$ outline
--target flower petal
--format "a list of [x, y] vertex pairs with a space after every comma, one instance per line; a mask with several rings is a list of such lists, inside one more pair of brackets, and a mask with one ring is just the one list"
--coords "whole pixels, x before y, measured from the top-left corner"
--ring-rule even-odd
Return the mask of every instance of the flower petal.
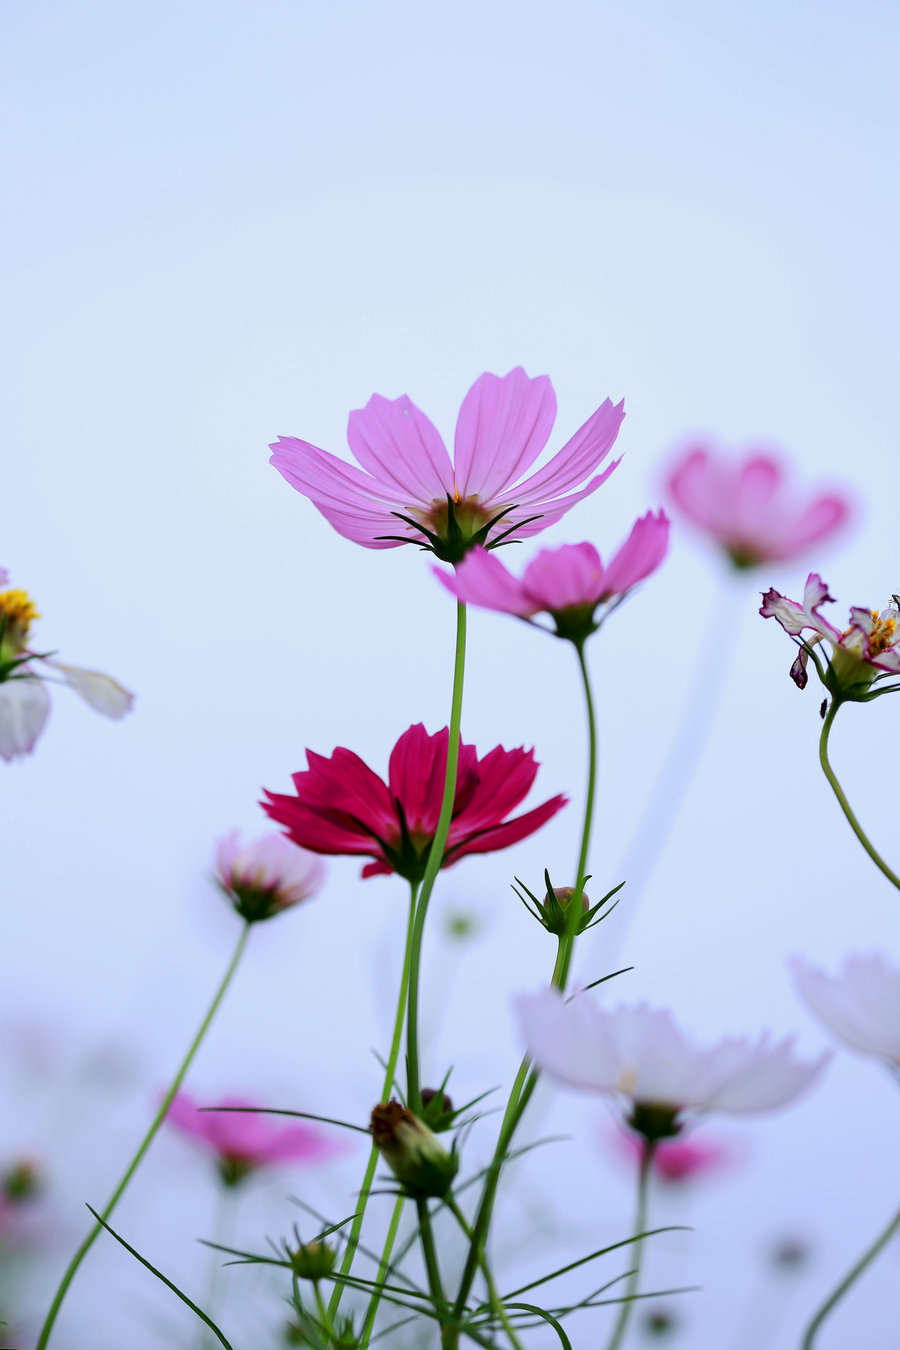
[[460, 601], [498, 612], [503, 612], [525, 617], [536, 612], [542, 606], [531, 602], [522, 583], [513, 576], [494, 554], [483, 548], [477, 547], [469, 552], [457, 566], [454, 574], [447, 574], [437, 568], [431, 569], [444, 587]]
[[[535, 504], [555, 497], [578, 487], [606, 456], [614, 443], [625, 415], [624, 400], [614, 406], [608, 398], [549, 462], [519, 486], [507, 489], [503, 495], [512, 498], [519, 505]], [[610, 472], [611, 468], [595, 482], [595, 487]]]
[[8, 762], [31, 753], [46, 724], [50, 710], [50, 697], [43, 683], [35, 676], [21, 676], [7, 679], [0, 684], [0, 758]]
[[351, 412], [348, 429], [348, 442], [355, 457], [392, 500], [429, 506], [434, 499], [441, 500], [454, 492], [453, 470], [448, 453], [438, 432], [429, 419], [405, 395], [392, 401], [377, 394], [372, 396], [364, 409]]
[[664, 512], [660, 510], [657, 514], [649, 511], [634, 524], [628, 538], [611, 560], [606, 569], [602, 592], [604, 597], [623, 594], [658, 568], [666, 556], [669, 539], [669, 522]]
[[487, 373], [479, 377], [466, 395], [458, 417], [455, 439], [456, 486], [460, 497], [475, 496], [487, 501], [501, 493], [525, 473], [546, 445], [556, 417], [556, 399], [551, 382], [546, 375], [530, 379], [520, 366], [503, 377]]
[[114, 679], [103, 673], [75, 666], [67, 665], [47, 657], [43, 662], [61, 672], [66, 683], [94, 710], [113, 720], [119, 720], [134, 707], [134, 695]]

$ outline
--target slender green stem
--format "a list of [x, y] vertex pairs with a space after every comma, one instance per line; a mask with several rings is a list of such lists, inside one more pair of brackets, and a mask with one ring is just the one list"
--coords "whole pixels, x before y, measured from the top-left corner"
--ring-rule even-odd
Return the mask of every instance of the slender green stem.
[[[634, 1268], [630, 1274], [624, 1298], [607, 1350], [619, 1350], [625, 1336], [638, 1290], [644, 1242], [638, 1240], [635, 1244], [636, 1252]], [[649, 1141], [645, 1144], [639, 1174], [634, 1236], [638, 1239], [646, 1231], [647, 1205], [653, 1154], [655, 1145]]]
[[416, 1204], [421, 1242], [431, 1296], [437, 1310], [446, 1306], [446, 1299], [443, 1288], [426, 1199], [419, 1196], [416, 1200]]
[[333, 1318], [326, 1306], [320, 1290], [319, 1282], [317, 1279], [314, 1283], [314, 1296], [321, 1324], [331, 1344], [338, 1344], [338, 1339], [334, 1324]]
[[[482, 1251], [479, 1263], [486, 1283], [491, 1309], [505, 1330], [514, 1350], [522, 1350], [521, 1343], [516, 1335], [498, 1291], [485, 1255]], [[452, 1196], [447, 1196], [445, 1203], [458, 1222], [463, 1232], [470, 1242], [473, 1240], [473, 1231]]]
[[883, 874], [900, 891], [900, 879], [884, 861], [871, 843], [855, 816], [831, 766], [828, 756], [828, 740], [833, 721], [841, 704], [839, 700], [833, 699], [824, 721], [819, 744], [819, 757], [822, 768], [848, 822], [868, 855]]
[[802, 1342], [801, 1350], [812, 1350], [818, 1330], [836, 1305], [848, 1291], [869, 1265], [900, 1229], [900, 1210], [887, 1227], [852, 1268], [815, 1315], [809, 1325]]
[[[483, 1256], [502, 1168], [515, 1132], [536, 1086], [538, 1077], [526, 1055], [521, 1063], [508, 1100], [493, 1157], [486, 1173], [481, 1199], [472, 1230], [472, 1237], [454, 1307], [454, 1315], [458, 1318], [464, 1308], [476, 1270]], [[583, 645], [575, 643], [585, 699], [589, 746], [586, 798], [575, 880], [575, 890], [569, 902], [572, 928], [559, 938], [551, 985], [562, 991], [566, 985], [575, 939], [575, 926], [581, 913], [581, 901], [590, 843], [597, 775], [597, 734], [593, 695]]]
[[[395, 1015], [391, 1046], [387, 1063], [381, 1096], [382, 1101], [387, 1101], [393, 1090], [399, 1058], [405, 1019], [418, 886], [413, 884], [411, 888], [401, 980]], [[342, 1277], [348, 1275], [354, 1259], [379, 1156], [378, 1151], [372, 1146], [358, 1200], [356, 1213], [351, 1226], [339, 1273]], [[334, 1285], [328, 1308], [330, 1319], [334, 1320], [346, 1285], [340, 1280]]]
[[442, 862], [452, 817], [457, 780], [466, 647], [466, 606], [460, 602], [457, 606], [457, 631], [447, 757], [443, 796], [437, 827], [428, 856], [417, 907], [413, 937], [408, 1006], [407, 1045], [408, 1072], [407, 1103], [409, 1109], [417, 1115], [421, 1110], [418, 1032], [419, 979], [422, 941], [427, 910], [434, 884]]
[[381, 1297], [381, 1287], [390, 1266], [390, 1260], [405, 1202], [405, 1196], [401, 1195], [396, 1200], [385, 1241], [375, 1282], [375, 1288], [370, 1299], [359, 1343], [359, 1350], [367, 1350], [372, 1332], [375, 1318]]
[[[162, 1123], [174, 1098], [180, 1087], [227, 991], [245, 949], [251, 925], [246, 922], [235, 950], [211, 1003], [151, 1124], [136, 1152], [100, 1215], [104, 1223], [108, 1220], [150, 1146]], [[77, 1250], [64, 1274], [52, 1302], [36, 1345], [36, 1350], [45, 1350], [62, 1303], [83, 1259], [102, 1230], [102, 1224], [97, 1222]]]

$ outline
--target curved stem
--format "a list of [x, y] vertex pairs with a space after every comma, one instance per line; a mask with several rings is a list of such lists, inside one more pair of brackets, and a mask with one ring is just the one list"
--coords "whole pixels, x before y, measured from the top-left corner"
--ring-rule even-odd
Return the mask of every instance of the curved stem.
[[852, 1268], [815, 1315], [809, 1325], [803, 1339], [801, 1350], [812, 1350], [817, 1332], [822, 1324], [833, 1309], [874, 1259], [900, 1229], [900, 1210], [887, 1227]]
[[648, 1141], [645, 1145], [640, 1168], [638, 1186], [638, 1196], [635, 1220], [636, 1253], [635, 1266], [630, 1275], [621, 1307], [607, 1350], [619, 1350], [625, 1336], [638, 1290], [641, 1262], [643, 1254], [643, 1242], [639, 1239], [646, 1230], [647, 1203], [653, 1154], [655, 1145]]
[[422, 939], [429, 901], [441, 865], [449, 831], [456, 791], [466, 648], [466, 605], [457, 602], [457, 630], [451, 708], [444, 788], [438, 823], [428, 856], [415, 916], [411, 956], [407, 1027], [407, 1107], [415, 1114], [421, 1113], [421, 1097], [419, 1067], [418, 1022], [419, 978]]
[[[136, 1152], [100, 1215], [103, 1222], [108, 1220], [150, 1146], [166, 1115], [174, 1097], [178, 1091], [227, 991], [245, 949], [251, 925], [245, 923], [234, 953], [210, 1005], [152, 1122]], [[62, 1303], [83, 1259], [102, 1230], [102, 1223], [97, 1222], [77, 1250], [64, 1274], [50, 1307], [36, 1345], [36, 1350], [45, 1350]]]
[[819, 744], [819, 755], [821, 766], [848, 822], [868, 855], [883, 874], [896, 887], [900, 891], [900, 879], [884, 861], [869, 840], [855, 816], [831, 766], [828, 756], [828, 739], [833, 722], [841, 703], [837, 700], [833, 700], [823, 723]]
[[[385, 1101], [390, 1097], [394, 1084], [399, 1057], [406, 1011], [414, 923], [418, 886], [413, 884], [410, 891], [410, 900], [401, 981], [395, 1015], [391, 1045], [380, 1100]], [[372, 1146], [359, 1195], [356, 1214], [352, 1222], [339, 1272], [340, 1276], [347, 1276], [352, 1266], [379, 1157], [378, 1151]], [[328, 1307], [329, 1318], [333, 1322], [346, 1286], [342, 1280], [335, 1283]]]

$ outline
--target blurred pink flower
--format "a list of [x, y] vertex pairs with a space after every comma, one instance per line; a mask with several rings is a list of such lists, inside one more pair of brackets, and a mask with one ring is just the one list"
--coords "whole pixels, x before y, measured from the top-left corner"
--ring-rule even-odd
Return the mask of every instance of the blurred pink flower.
[[793, 1037], [773, 1043], [767, 1033], [755, 1039], [731, 1037], [707, 1048], [696, 1045], [676, 1024], [670, 1012], [641, 1004], [601, 1010], [581, 993], [566, 1003], [556, 990], [545, 989], [536, 994], [519, 996], [516, 1001], [520, 1027], [528, 1052], [540, 1069], [559, 1082], [573, 1087], [622, 1096], [631, 1104], [630, 1125], [639, 1110], [669, 1114], [672, 1126], [666, 1133], [678, 1133], [682, 1111], [758, 1112], [786, 1105], [806, 1089], [818, 1075], [829, 1056], [808, 1062], [793, 1056]]
[[216, 847], [216, 870], [218, 883], [239, 914], [250, 923], [270, 918], [283, 910], [315, 895], [324, 883], [326, 868], [320, 859], [291, 842], [281, 834], [272, 832], [241, 846], [238, 830], [233, 830], [219, 841]]
[[[651, 1165], [652, 1171], [661, 1181], [675, 1185], [695, 1181], [722, 1170], [734, 1159], [733, 1149], [719, 1140], [695, 1135], [688, 1138], [678, 1137], [660, 1139], [654, 1147]], [[616, 1129], [614, 1137], [614, 1148], [638, 1167], [646, 1152], [647, 1144], [642, 1137], [628, 1130]]]
[[741, 460], [700, 445], [683, 453], [668, 472], [667, 489], [673, 505], [696, 527], [724, 549], [737, 569], [752, 568], [763, 563], [793, 559], [834, 534], [847, 520], [852, 509], [847, 495], [839, 491], [797, 494], [786, 482], [782, 463], [770, 453], [748, 452]]
[[[804, 641], [811, 648], [825, 640], [831, 647], [827, 673], [844, 697], [852, 697], [853, 686], [859, 686], [863, 694], [881, 674], [900, 675], [900, 610], [895, 601], [881, 612], [859, 607], [850, 608], [850, 626], [842, 633], [819, 614], [819, 607], [827, 602], [834, 602], [820, 576], [812, 572], [807, 579], [802, 603], [787, 598], [772, 588], [764, 594], [759, 613], [764, 617], [775, 617], [785, 631], [801, 643], [803, 631], [812, 630], [815, 636]], [[803, 648], [790, 669], [790, 676], [801, 690], [807, 685], [809, 652]]]
[[789, 964], [796, 988], [809, 1009], [828, 1030], [848, 1047], [860, 1053], [886, 1060], [900, 1069], [900, 969], [880, 953], [847, 955], [841, 972], [832, 976], [799, 957], [792, 957]]
[[[394, 872], [413, 882], [421, 880], [437, 826], [443, 794], [449, 738], [448, 727], [430, 736], [422, 724], [415, 724], [402, 735], [391, 752], [387, 785], [352, 751], [338, 747], [329, 759], [307, 750], [309, 768], [293, 775], [296, 796], [267, 792], [263, 808], [300, 846], [322, 854], [371, 856], [374, 860], [362, 869], [363, 878]], [[449, 833], [442, 866], [449, 867], [466, 855], [500, 850], [532, 834], [566, 804], [567, 797], [559, 795], [514, 820], [503, 819], [529, 792], [538, 769], [532, 750], [495, 748], [480, 760], [474, 746], [460, 743], [457, 785]]]
[[232, 1185], [254, 1171], [284, 1163], [297, 1162], [314, 1165], [329, 1161], [345, 1153], [346, 1145], [335, 1141], [311, 1122], [295, 1121], [286, 1125], [279, 1122], [283, 1119], [259, 1112], [260, 1103], [240, 1096], [226, 1097], [213, 1105], [253, 1109], [235, 1111], [203, 1110], [187, 1093], [179, 1093], [173, 1100], [165, 1119], [183, 1134], [193, 1138], [214, 1155], [222, 1177]]
[[668, 547], [669, 523], [663, 511], [647, 513], [634, 524], [628, 538], [605, 567], [595, 547], [589, 542], [541, 551], [525, 568], [520, 581], [494, 555], [480, 547], [471, 551], [451, 575], [432, 569], [449, 592], [463, 602], [528, 619], [540, 612], [548, 612], [554, 618], [558, 636], [583, 638], [600, 626], [594, 614], [598, 606], [620, 598], [662, 564]]
[[303, 440], [282, 436], [272, 447], [271, 462], [293, 487], [308, 497], [340, 534], [369, 548], [392, 548], [410, 542], [433, 550], [442, 560], [455, 563], [475, 544], [496, 545], [504, 535], [521, 539], [547, 528], [607, 479], [619, 460], [580, 486], [609, 453], [624, 417], [623, 405], [606, 400], [553, 458], [529, 478], [519, 481], [544, 449], [556, 417], [556, 398], [548, 376], [529, 378], [520, 366], [501, 378], [487, 372], [478, 378], [463, 401], [456, 427], [454, 466], [435, 426], [405, 395], [393, 401], [374, 394], [364, 409], [350, 413], [347, 441], [361, 469]]

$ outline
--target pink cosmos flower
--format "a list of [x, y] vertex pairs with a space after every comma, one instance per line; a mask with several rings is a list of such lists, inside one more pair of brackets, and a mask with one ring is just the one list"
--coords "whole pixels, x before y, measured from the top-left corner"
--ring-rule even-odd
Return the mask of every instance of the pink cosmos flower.
[[763, 563], [792, 559], [831, 536], [845, 523], [850, 514], [850, 503], [845, 495], [834, 491], [814, 495], [798, 494], [786, 483], [783, 465], [771, 454], [752, 451], [739, 460], [703, 446], [690, 449], [676, 461], [668, 476], [667, 487], [672, 502], [692, 524], [723, 548], [737, 568], [746, 569]]
[[167, 1121], [182, 1133], [199, 1141], [203, 1147], [214, 1154], [223, 1179], [233, 1185], [255, 1170], [288, 1162], [301, 1162], [313, 1165], [331, 1160], [344, 1152], [344, 1146], [331, 1139], [310, 1122], [297, 1121], [284, 1125], [279, 1118], [260, 1113], [258, 1102], [238, 1096], [227, 1097], [214, 1105], [255, 1109], [235, 1111], [202, 1110], [187, 1093], [177, 1093], [166, 1116]]
[[625, 542], [605, 567], [595, 547], [588, 542], [541, 551], [526, 567], [520, 581], [494, 555], [480, 547], [473, 549], [450, 576], [433, 568], [444, 587], [460, 601], [530, 620], [536, 613], [548, 612], [554, 620], [557, 635], [581, 641], [601, 625], [594, 615], [599, 605], [622, 599], [637, 583], [659, 568], [668, 548], [669, 522], [663, 511], [647, 513], [636, 522]]
[[792, 958], [789, 964], [796, 988], [808, 1007], [830, 1032], [851, 1049], [863, 1054], [883, 1059], [900, 1070], [900, 969], [879, 953], [849, 954], [840, 973], [832, 976], [799, 957]]
[[607, 399], [554, 457], [523, 482], [522, 477], [543, 451], [556, 418], [556, 398], [548, 376], [531, 379], [518, 367], [502, 378], [486, 372], [477, 379], [463, 401], [456, 427], [454, 465], [434, 425], [405, 395], [393, 401], [374, 394], [364, 409], [350, 413], [347, 441], [361, 469], [303, 440], [283, 436], [273, 445], [271, 462], [292, 486], [308, 497], [341, 535], [368, 548], [392, 548], [410, 542], [433, 550], [443, 561], [455, 563], [476, 543], [494, 547], [506, 537], [524, 538], [547, 528], [601, 484], [617, 466], [618, 460], [581, 486], [609, 453], [624, 417], [624, 407]]
[[[651, 1168], [660, 1181], [673, 1185], [679, 1185], [701, 1179], [722, 1169], [733, 1159], [732, 1149], [720, 1141], [712, 1138], [695, 1138], [674, 1137], [660, 1139], [653, 1150]], [[638, 1166], [647, 1151], [646, 1140], [632, 1132], [618, 1129], [615, 1135], [615, 1146], [620, 1153]]]
[[582, 994], [566, 1003], [557, 991], [546, 989], [536, 994], [519, 996], [515, 1004], [524, 1041], [535, 1063], [550, 1077], [569, 1086], [623, 1097], [630, 1105], [629, 1126], [655, 1139], [679, 1133], [684, 1111], [720, 1111], [742, 1113], [769, 1110], [790, 1102], [811, 1084], [827, 1060], [803, 1061], [793, 1055], [793, 1037], [773, 1043], [767, 1033], [756, 1040], [732, 1037], [706, 1048], [696, 1045], [676, 1024], [670, 1012], [641, 1004], [601, 1010]]
[[[361, 869], [363, 878], [395, 872], [413, 883], [421, 880], [437, 826], [444, 787], [449, 729], [431, 735], [418, 723], [402, 734], [391, 754], [387, 784], [350, 750], [338, 747], [329, 759], [307, 750], [309, 768], [292, 776], [296, 795], [265, 793], [264, 810], [302, 847], [322, 854], [371, 856], [374, 860]], [[532, 834], [568, 801], [560, 794], [518, 818], [504, 819], [524, 798], [534, 782], [538, 766], [531, 750], [495, 748], [480, 760], [474, 746], [461, 744], [453, 812], [442, 867], [450, 867], [466, 855], [500, 850]]]
[[[785, 631], [801, 645], [800, 653], [792, 665], [790, 675], [801, 690], [808, 682], [807, 666], [811, 648], [824, 641], [832, 648], [825, 673], [827, 688], [844, 698], [864, 697], [874, 681], [900, 673], [900, 609], [894, 596], [892, 604], [880, 612], [858, 607], [850, 608], [850, 626], [842, 633], [819, 614], [819, 606], [834, 600], [818, 573], [811, 573], [807, 579], [802, 603], [788, 599], [772, 588], [763, 595], [763, 602], [759, 612], [764, 617], [775, 617]], [[811, 629], [815, 636], [804, 639], [802, 634]]]
[[238, 830], [233, 830], [219, 841], [216, 847], [216, 878], [221, 889], [240, 915], [249, 922], [260, 921], [313, 896], [322, 888], [326, 874], [325, 866], [319, 858], [300, 848], [278, 833], [269, 833], [241, 846]]

